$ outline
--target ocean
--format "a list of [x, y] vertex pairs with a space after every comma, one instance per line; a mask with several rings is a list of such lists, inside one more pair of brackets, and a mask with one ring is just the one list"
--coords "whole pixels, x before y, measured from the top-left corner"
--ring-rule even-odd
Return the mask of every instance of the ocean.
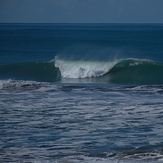
[[0, 162], [5, 163], [159, 163], [163, 162], [163, 24], [50, 24], [16, 24], [0, 24]]

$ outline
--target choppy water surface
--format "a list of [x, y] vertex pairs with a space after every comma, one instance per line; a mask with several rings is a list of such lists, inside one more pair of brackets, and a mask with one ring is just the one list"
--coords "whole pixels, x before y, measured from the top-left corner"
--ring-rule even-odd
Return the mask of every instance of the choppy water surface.
[[121, 86], [91, 85], [49, 84], [45, 83], [18, 81], [9, 80], [1, 82], [0, 97], [0, 103], [1, 107], [0, 111], [1, 139], [0, 162], [86, 162], [148, 162], [163, 162], [163, 131], [162, 127], [163, 123], [163, 86]]

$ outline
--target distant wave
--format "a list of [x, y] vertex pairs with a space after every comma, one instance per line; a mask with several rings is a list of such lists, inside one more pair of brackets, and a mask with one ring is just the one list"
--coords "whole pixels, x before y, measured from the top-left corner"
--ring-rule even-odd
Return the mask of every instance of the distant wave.
[[131, 84], [163, 84], [163, 63], [156, 62], [148, 60], [142, 60], [138, 59], [130, 58], [119, 60], [110, 61], [78, 60], [66, 60], [60, 59], [56, 57], [54, 60], [50, 61], [35, 62], [21, 63], [6, 65], [0, 65], [0, 80], [8, 79], [21, 80], [30, 80], [42, 82], [42, 81], [47, 82], [66, 81], [70, 80], [70, 82], [91, 82], [108, 83]]

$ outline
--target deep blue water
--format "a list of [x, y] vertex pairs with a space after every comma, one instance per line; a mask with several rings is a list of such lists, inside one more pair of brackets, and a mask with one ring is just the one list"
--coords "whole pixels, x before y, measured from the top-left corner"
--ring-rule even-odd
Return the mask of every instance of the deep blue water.
[[0, 139], [0, 162], [74, 162], [80, 162], [84, 163], [91, 162], [114, 162], [118, 163], [131, 162], [163, 162], [163, 156], [163, 65], [163, 24], [0, 24]]

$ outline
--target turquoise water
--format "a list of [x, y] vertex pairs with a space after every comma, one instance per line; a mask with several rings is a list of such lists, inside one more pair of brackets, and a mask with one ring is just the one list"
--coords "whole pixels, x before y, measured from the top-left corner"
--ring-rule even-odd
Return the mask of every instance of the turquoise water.
[[163, 132], [162, 128], [163, 124], [163, 57], [163, 24], [0, 24], [0, 131], [1, 135], [0, 148], [0, 162], [74, 162], [101, 162], [121, 162], [146, 162], [155, 163], [163, 161]]

